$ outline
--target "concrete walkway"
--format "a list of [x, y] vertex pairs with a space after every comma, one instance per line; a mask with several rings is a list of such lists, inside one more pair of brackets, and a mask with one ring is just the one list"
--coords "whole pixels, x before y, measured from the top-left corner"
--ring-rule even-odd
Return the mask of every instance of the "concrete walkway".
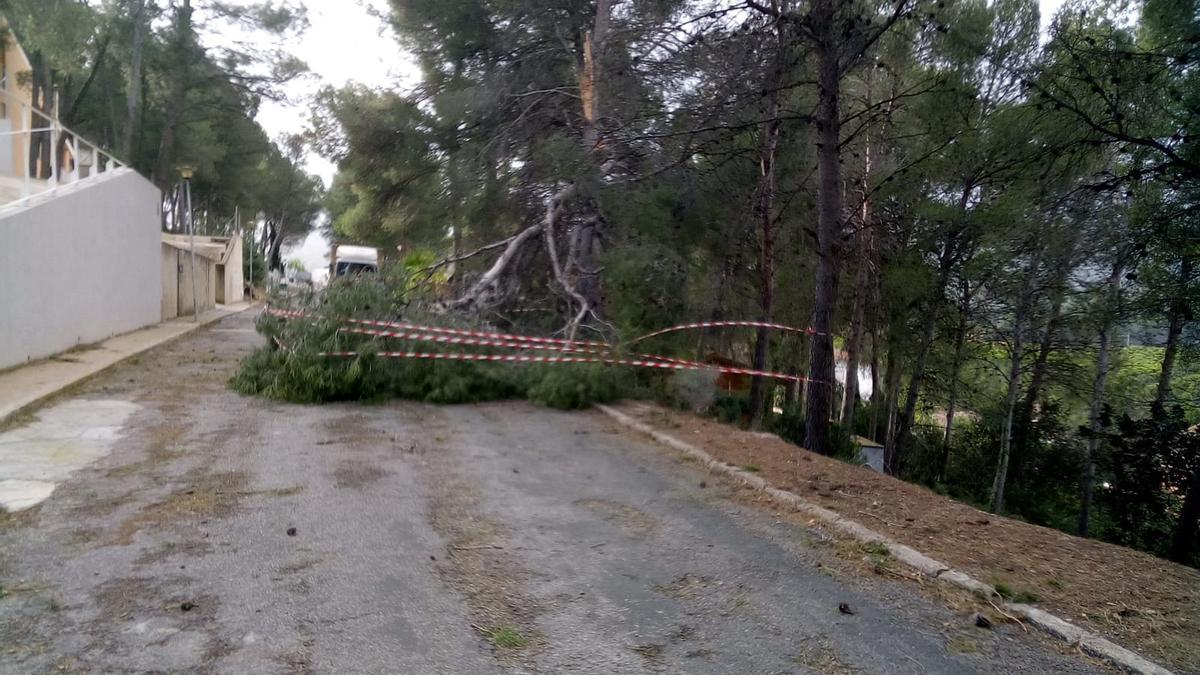
[[174, 339], [199, 327], [248, 309], [251, 305], [245, 302], [215, 308], [202, 314], [198, 323], [187, 316], [114, 337], [87, 349], [65, 353], [0, 373], [0, 424], [18, 412], [47, 398], [64, 389], [98, 373], [125, 359]]

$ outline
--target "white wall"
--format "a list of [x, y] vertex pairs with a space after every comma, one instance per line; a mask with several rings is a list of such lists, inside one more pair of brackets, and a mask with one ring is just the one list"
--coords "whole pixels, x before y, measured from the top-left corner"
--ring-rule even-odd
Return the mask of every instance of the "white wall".
[[40, 195], [31, 204], [0, 209], [0, 369], [159, 322], [161, 313], [160, 191], [133, 170], [121, 169], [61, 188], [51, 195]]
[[243, 253], [243, 234], [239, 231], [234, 234], [231, 240], [231, 252], [225, 264], [225, 283], [224, 304], [234, 304], [242, 301], [244, 297], [245, 283], [243, 266], [244, 262]]
[[[215, 308], [216, 280], [216, 262], [206, 256], [195, 255], [196, 300], [199, 304], [201, 314]], [[191, 264], [192, 258], [189, 252], [176, 249], [178, 275], [175, 281], [177, 288], [178, 316], [193, 316], [192, 268]], [[164, 278], [164, 287], [168, 283]]]
[[178, 290], [179, 264], [177, 249], [166, 244], [162, 244], [161, 248], [162, 254], [162, 278], [161, 317], [164, 321], [176, 318], [178, 314]]

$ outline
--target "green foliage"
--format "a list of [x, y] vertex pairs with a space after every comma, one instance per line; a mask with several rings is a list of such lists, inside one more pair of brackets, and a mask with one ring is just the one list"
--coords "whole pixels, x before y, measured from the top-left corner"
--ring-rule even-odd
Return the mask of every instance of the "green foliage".
[[494, 629], [488, 633], [488, 639], [495, 647], [503, 649], [521, 649], [529, 644], [529, 639], [524, 636], [517, 628], [508, 626], [503, 626]]
[[621, 378], [624, 372], [602, 364], [572, 365], [551, 365], [531, 369], [523, 379], [527, 383], [526, 396], [531, 400], [550, 407], [566, 410], [584, 408], [593, 403], [608, 403], [622, 395]]
[[849, 432], [843, 429], [840, 424], [831, 423], [830, 430], [830, 436], [831, 456], [844, 462], [860, 465], [860, 449]]
[[[439, 321], [409, 308], [410, 275], [403, 265], [389, 265], [376, 275], [336, 279], [321, 293], [297, 297], [296, 306], [312, 315], [312, 320], [286, 320], [264, 314], [257, 323], [258, 330], [272, 343], [247, 357], [230, 384], [239, 391], [302, 404], [344, 400], [377, 401], [395, 397], [442, 404], [465, 403], [522, 397], [560, 409], [574, 409], [617, 399], [623, 392], [621, 384], [626, 372], [600, 364], [548, 364], [542, 365], [384, 357], [377, 355], [382, 351], [489, 353], [493, 350], [376, 338], [340, 332], [344, 318], [354, 318], [431, 323]], [[322, 352], [357, 352], [355, 357], [322, 356]]]
[[740, 423], [749, 415], [749, 400], [744, 394], [721, 393], [716, 396], [710, 408], [709, 413], [721, 422], [729, 424]]
[[790, 442], [802, 446], [804, 439], [805, 428], [804, 409], [798, 405], [790, 405], [783, 408], [783, 412], [778, 415], [770, 415], [765, 418], [765, 425], [769, 431]]
[[252, 279], [255, 286], [265, 286], [267, 278], [267, 267], [265, 258], [260, 248], [254, 245], [253, 241], [248, 236], [243, 248], [243, 277], [248, 284]]
[[994, 585], [996, 592], [1002, 598], [1008, 601], [1021, 604], [1031, 604], [1039, 602], [1040, 598], [1037, 594], [1027, 590], [1015, 588], [1002, 582], [996, 582]]
[[[1079, 506], [1079, 479], [1082, 469], [1082, 443], [1058, 401], [1050, 400], [1043, 403], [1032, 420], [1014, 421], [1015, 434], [1010, 458], [1006, 513], [1036, 524], [1070, 531], [1074, 528]], [[944, 432], [940, 426], [924, 426], [916, 433], [905, 477], [928, 484], [956, 498], [985, 508], [990, 502], [994, 473], [978, 469], [994, 466], [999, 456], [1001, 412], [992, 408], [973, 420], [957, 422], [950, 448], [944, 447]]]
[[1124, 414], [1114, 421], [1110, 410], [1103, 416], [1109, 428], [1103, 435], [1107, 447], [1098, 464], [1101, 478], [1096, 488], [1096, 501], [1104, 512], [1099, 535], [1108, 541], [1162, 555], [1169, 552], [1189, 482], [1200, 463], [1200, 435], [1189, 426], [1180, 408], [1170, 410], [1154, 409], [1148, 417], [1136, 419]]

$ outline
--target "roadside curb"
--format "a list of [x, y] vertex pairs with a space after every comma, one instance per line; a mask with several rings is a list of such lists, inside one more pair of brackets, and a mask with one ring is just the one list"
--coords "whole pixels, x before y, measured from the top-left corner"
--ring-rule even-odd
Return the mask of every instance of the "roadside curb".
[[[772, 486], [762, 477], [719, 461], [700, 449], [641, 422], [622, 412], [598, 403], [595, 407], [624, 426], [648, 435], [655, 440], [683, 453], [701, 463], [711, 471], [721, 473], [768, 495], [774, 500], [820, 520], [837, 530], [863, 543], [876, 543], [885, 546], [893, 557], [925, 575], [990, 599], [999, 596], [995, 588], [871, 529], [792, 493]], [[1043, 631], [1129, 672], [1141, 675], [1174, 675], [1171, 671], [1129, 650], [1043, 610], [1025, 604], [1002, 602], [998, 604], [1006, 611], [1027, 621]]]
[[[200, 321], [189, 324], [186, 330], [167, 336], [159, 341], [121, 355], [117, 358], [82, 375], [65, 380], [59, 384], [30, 398], [7, 410], [0, 410], [0, 426], [18, 416], [40, 407], [65, 391], [89, 381], [134, 357], [172, 343], [186, 336], [193, 334], [197, 330], [227, 318], [253, 309], [259, 305], [250, 304], [242, 308], [206, 317], [202, 316]], [[12, 372], [40, 363], [39, 361], [5, 372]]]

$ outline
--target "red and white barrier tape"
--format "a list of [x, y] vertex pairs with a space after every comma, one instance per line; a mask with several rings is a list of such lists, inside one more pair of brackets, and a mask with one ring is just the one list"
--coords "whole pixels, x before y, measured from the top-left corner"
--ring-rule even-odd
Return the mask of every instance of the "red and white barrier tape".
[[[541, 345], [522, 342], [515, 340], [498, 340], [451, 336], [440, 336], [419, 332], [400, 332], [346, 327], [341, 329], [342, 332], [387, 338], [440, 343], [495, 347], [528, 350], [569, 352], [591, 354], [607, 357], [609, 350], [589, 347], [570, 347], [563, 345]], [[652, 354], [637, 353], [632, 355], [638, 360], [652, 360], [678, 364], [700, 368], [715, 368], [720, 366]], [[414, 328], [426, 328], [421, 325]]]
[[516, 334], [488, 332], [425, 326], [413, 324], [355, 319], [348, 319], [347, 322], [352, 323], [404, 330], [417, 328], [436, 333], [491, 339], [502, 339], [541, 344], [553, 344], [560, 345], [594, 347], [608, 349], [610, 345], [604, 342], [581, 340], [573, 340]]
[[[711, 370], [723, 373], [766, 377], [788, 381], [821, 383], [804, 377], [768, 371], [715, 365], [649, 354], [636, 354], [634, 359], [609, 357], [611, 346], [603, 342], [554, 338], [447, 328], [395, 322], [344, 318], [343, 323], [390, 328], [397, 330], [383, 330], [349, 327], [339, 328], [344, 332], [379, 337], [460, 345], [485, 346], [511, 349], [581, 353], [593, 356], [549, 356], [473, 354], [467, 353], [375, 352], [376, 356], [387, 358], [504, 362], [587, 363], [601, 363], [675, 370]], [[813, 330], [753, 321], [717, 321], [681, 325], [665, 329], [637, 338], [635, 342], [667, 333], [694, 328], [730, 326], [754, 327], [763, 326], [787, 331], [817, 334]], [[286, 318], [314, 318], [306, 313], [269, 307], [266, 313]], [[355, 357], [359, 353], [353, 351], [322, 352], [317, 355], [333, 357]]]
[[428, 326], [414, 326], [411, 332], [387, 331], [364, 328], [345, 327], [339, 330], [348, 333], [387, 338], [453, 344], [551, 351], [604, 354], [609, 350], [593, 347], [544, 344], [516, 339], [500, 339], [431, 334]]
[[709, 321], [678, 325], [666, 328], [639, 337], [629, 342], [631, 344], [669, 333], [699, 328], [720, 327], [764, 327], [776, 330], [814, 335], [828, 335], [809, 328], [803, 328], [765, 322], [751, 321]]
[[[406, 331], [414, 331], [488, 339], [493, 339], [533, 343], [591, 347], [609, 349], [610, 344], [603, 342], [584, 340], [574, 340], [493, 332], [478, 331], [429, 326], [399, 322], [347, 318], [342, 322]], [[289, 318], [312, 318], [311, 315], [296, 311], [271, 308], [266, 311], [273, 315]]]
[[[653, 360], [640, 360], [596, 357], [517, 355], [503, 354], [443, 353], [404, 352], [375, 352], [374, 356], [385, 358], [405, 358], [435, 360], [447, 360], [493, 362], [545, 363], [598, 363], [678, 370], [711, 370], [725, 373], [767, 377], [787, 381], [808, 382], [808, 378], [781, 373], [689, 363], [675, 363]], [[333, 357], [357, 357], [360, 353], [352, 351], [337, 351], [335, 352], [319, 352], [318, 356]]]

